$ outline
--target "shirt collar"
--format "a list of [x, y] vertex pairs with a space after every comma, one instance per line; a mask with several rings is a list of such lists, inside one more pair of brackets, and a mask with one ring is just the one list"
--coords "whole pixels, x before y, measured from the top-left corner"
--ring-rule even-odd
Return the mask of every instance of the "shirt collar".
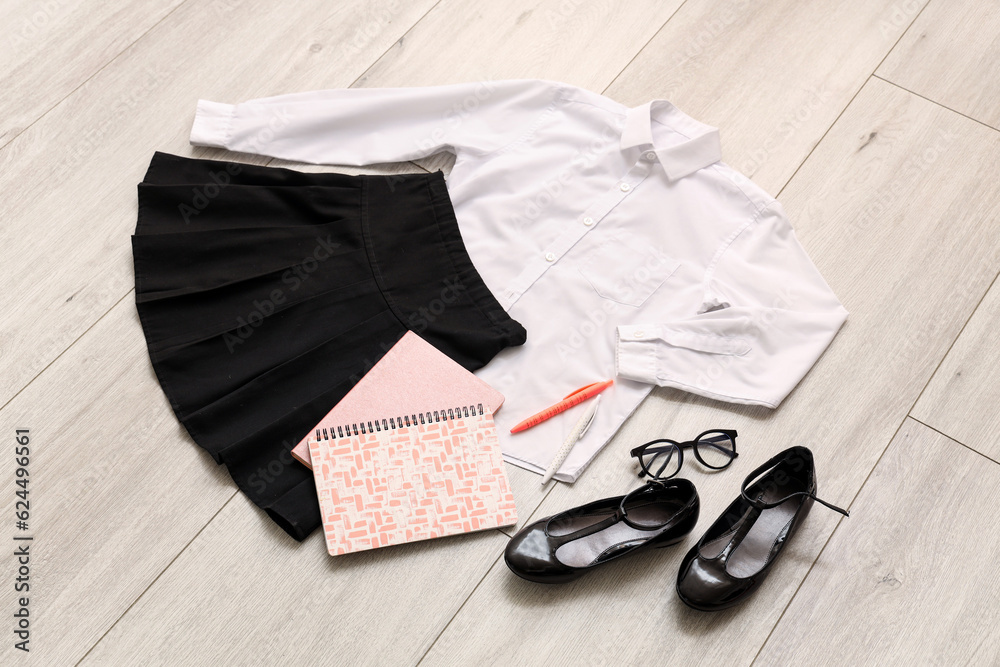
[[[621, 148], [649, 147], [655, 152], [669, 179], [677, 180], [721, 160], [721, 145], [718, 129], [701, 123], [689, 117], [665, 100], [655, 100], [628, 110], [621, 138]], [[653, 145], [652, 122], [660, 122], [683, 136], [685, 140], [671, 145]]]

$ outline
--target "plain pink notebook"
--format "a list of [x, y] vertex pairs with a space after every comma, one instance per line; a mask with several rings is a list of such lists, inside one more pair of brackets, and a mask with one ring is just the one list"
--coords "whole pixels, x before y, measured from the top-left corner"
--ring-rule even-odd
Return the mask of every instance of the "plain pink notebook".
[[292, 451], [293, 456], [308, 467], [312, 467], [308, 441], [323, 430], [357, 424], [378, 417], [389, 417], [463, 405], [482, 404], [485, 412], [492, 414], [502, 405], [504, 396], [413, 332], [408, 331]]

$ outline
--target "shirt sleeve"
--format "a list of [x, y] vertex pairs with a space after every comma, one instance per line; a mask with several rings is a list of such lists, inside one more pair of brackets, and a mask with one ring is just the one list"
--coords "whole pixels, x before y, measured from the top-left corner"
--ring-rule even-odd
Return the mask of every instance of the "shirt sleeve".
[[618, 327], [616, 359], [618, 374], [625, 378], [680, 389], [727, 402], [777, 407], [811, 368], [830, 343], [848, 315], [796, 239], [779, 203], [774, 202], [740, 233], [720, 255], [707, 280], [705, 302], [699, 312], [686, 319]]
[[490, 81], [431, 87], [326, 90], [264, 98], [233, 105], [199, 100], [189, 141], [194, 144], [317, 164], [361, 165], [412, 160], [445, 150], [458, 154], [488, 154], [516, 140], [559, 95], [559, 87], [544, 81], [520, 80], [516, 81]]

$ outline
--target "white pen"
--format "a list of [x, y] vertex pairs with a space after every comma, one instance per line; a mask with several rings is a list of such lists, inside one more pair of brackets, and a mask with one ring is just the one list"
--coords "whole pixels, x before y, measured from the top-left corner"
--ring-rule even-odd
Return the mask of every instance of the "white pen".
[[541, 483], [543, 486], [549, 482], [562, 465], [575, 445], [584, 435], [594, 420], [600, 402], [601, 396], [597, 396], [593, 403], [581, 417], [554, 457], [543, 477]]

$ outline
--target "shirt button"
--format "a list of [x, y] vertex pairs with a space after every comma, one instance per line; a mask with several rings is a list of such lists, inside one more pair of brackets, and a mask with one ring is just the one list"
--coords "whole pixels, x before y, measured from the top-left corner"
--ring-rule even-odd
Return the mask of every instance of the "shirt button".
[[633, 331], [633, 333], [634, 337], [639, 338], [643, 338], [645, 335], [644, 331], [640, 329], [638, 329]]
[[548, 262], [553, 262], [556, 260], [556, 256], [553, 252], [550, 252], [546, 253], [545, 258]]
[[592, 217], [585, 217], [583, 220], [583, 224], [587, 226], [589, 226], [593, 225], [594, 221]]
[[620, 186], [620, 190], [623, 192], [627, 192], [630, 191], [631, 187], [628, 183], [622, 183]]
[[656, 159], [656, 155], [654, 152], [650, 151], [645, 153], [643, 157], [648, 161], [652, 161]]

